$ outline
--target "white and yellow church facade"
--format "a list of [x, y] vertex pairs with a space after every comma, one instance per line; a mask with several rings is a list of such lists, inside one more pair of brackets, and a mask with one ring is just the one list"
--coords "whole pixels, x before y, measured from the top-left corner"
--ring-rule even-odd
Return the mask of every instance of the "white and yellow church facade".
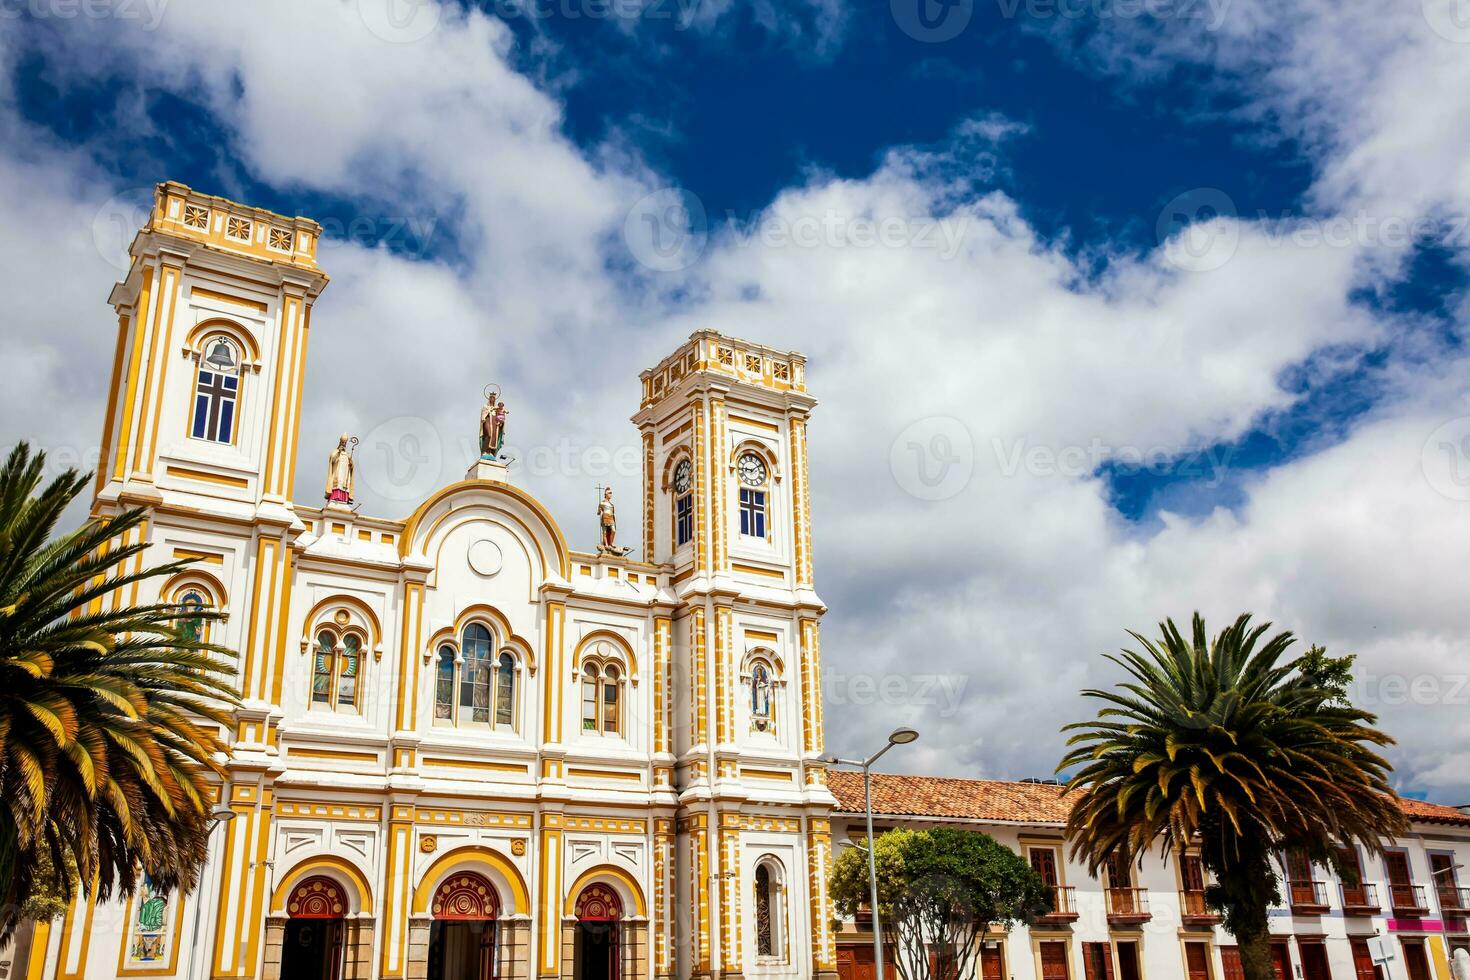
[[202, 883], [189, 895], [143, 892], [124, 902], [97, 903], [80, 895], [64, 919], [39, 927], [12, 975], [45, 978], [490, 978], [835, 977], [835, 945], [826, 891], [833, 799], [825, 785], [819, 671], [820, 602], [813, 588], [806, 437], [810, 410], [802, 356], [701, 330], [641, 378], [642, 499], [636, 513], [645, 561], [631, 561], [620, 547], [574, 552], [552, 514], [513, 482], [493, 452], [402, 518], [365, 517], [346, 500], [292, 501], [298, 466], [322, 468], [332, 447], [298, 445], [307, 352], [314, 302], [328, 282], [316, 261], [320, 226], [165, 183], [131, 249], [131, 269], [110, 295], [119, 326], [93, 514], [146, 507], [144, 562], [193, 559], [188, 571], [122, 599], [165, 599], [225, 610], [208, 638], [237, 651], [240, 695]]

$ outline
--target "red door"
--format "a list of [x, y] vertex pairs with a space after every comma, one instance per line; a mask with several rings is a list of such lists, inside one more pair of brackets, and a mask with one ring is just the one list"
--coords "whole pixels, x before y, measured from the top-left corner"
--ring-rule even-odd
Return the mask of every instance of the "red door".
[[1388, 851], [1384, 856], [1386, 870], [1389, 880], [1393, 907], [1399, 909], [1411, 909], [1419, 906], [1412, 886], [1412, 878], [1407, 856], [1404, 852]]
[[1423, 941], [1402, 941], [1406, 969], [1410, 980], [1431, 980], [1431, 975]]
[[1366, 939], [1351, 939], [1351, 945], [1355, 976], [1355, 980], [1383, 980], [1381, 968], [1374, 964]]
[[1118, 980], [1141, 980], [1141, 971], [1138, 956], [1138, 943], [1130, 941], [1117, 943], [1116, 950], [1118, 965]]
[[837, 966], [840, 980], [875, 980], [876, 972], [873, 951], [870, 945], [838, 945], [837, 950]]
[[1004, 947], [997, 941], [993, 946], [989, 943], [983, 943], [980, 954], [980, 970], [981, 980], [1002, 980], [1005, 976]]
[[1220, 946], [1220, 950], [1224, 980], [1244, 980], [1244, 971], [1238, 946]]
[[1209, 948], [1207, 944], [1202, 942], [1187, 942], [1185, 946], [1188, 980], [1210, 980], [1209, 961]]
[[1302, 966], [1303, 980], [1332, 980], [1327, 958], [1325, 945], [1320, 942], [1308, 942], [1304, 943], [1299, 941], [1299, 946]]
[[1366, 891], [1364, 887], [1361, 864], [1356, 846], [1349, 846], [1338, 850], [1343, 869], [1343, 901], [1345, 906], [1364, 908], [1367, 904]]
[[1292, 980], [1293, 974], [1289, 947], [1285, 941], [1280, 942], [1273, 942], [1272, 947], [1273, 961], [1277, 980]]
[[1057, 941], [1045, 941], [1040, 944], [1040, 955], [1042, 970], [1042, 980], [1069, 980], [1069, 973], [1067, 961], [1067, 943]]
[[1114, 980], [1113, 974], [1110, 943], [1101, 942], [1088, 942], [1083, 944], [1084, 971], [1086, 980]]

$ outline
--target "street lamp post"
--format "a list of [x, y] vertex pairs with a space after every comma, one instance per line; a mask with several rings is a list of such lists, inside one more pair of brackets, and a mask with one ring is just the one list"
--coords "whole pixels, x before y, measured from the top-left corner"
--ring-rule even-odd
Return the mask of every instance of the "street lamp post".
[[[192, 932], [192, 941], [189, 953], [188, 978], [193, 980], [196, 955], [199, 939], [199, 926], [204, 914], [203, 889], [204, 883], [201, 879], [200, 900], [196, 902], [195, 920]], [[213, 833], [218, 827], [234, 818], [236, 814], [230, 808], [222, 806], [212, 811], [209, 816], [211, 823], [206, 839], [206, 864], [208, 857], [208, 849], [212, 841]]]
[[864, 781], [865, 817], [868, 843], [866, 848], [868, 857], [876, 980], [886, 980], [882, 944], [876, 862], [876, 849], [873, 834], [873, 812], [871, 796], [871, 766], [894, 746], [912, 743], [920, 736], [913, 728], [901, 727], [891, 733], [885, 746], [865, 760], [846, 760], [830, 755], [821, 760], [829, 764], [862, 768]]

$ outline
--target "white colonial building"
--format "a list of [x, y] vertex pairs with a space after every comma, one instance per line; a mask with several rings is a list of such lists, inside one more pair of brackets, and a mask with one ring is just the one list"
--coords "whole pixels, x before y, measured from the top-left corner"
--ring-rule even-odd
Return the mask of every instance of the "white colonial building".
[[[1055, 888], [1053, 914], [1005, 934], [991, 934], [981, 946], [979, 975], [985, 980], [1243, 980], [1236, 943], [1203, 901], [1207, 880], [1196, 854], [1147, 854], [1139, 865], [1113, 863], [1097, 878], [1070, 857], [1064, 829], [1071, 804], [1056, 784], [880, 775], [872, 778], [875, 830], [945, 826], [984, 831], [1020, 854]], [[1328, 869], [1281, 854], [1278, 867], [1285, 904], [1269, 913], [1277, 980], [1453, 980], [1449, 959], [1461, 948], [1470, 956], [1470, 889], [1462, 886], [1470, 859], [1470, 811], [1404, 799], [1412, 830], [1375, 858], [1355, 848], [1345, 854], [1361, 870], [1356, 883], [1342, 882]], [[836, 843], [866, 839], [862, 776], [833, 771], [829, 783], [839, 802], [832, 826]], [[838, 963], [843, 980], [873, 980], [872, 926], [865, 920], [845, 923], [838, 937]], [[1375, 965], [1375, 952], [1393, 957]]]
[[[163, 183], [131, 251], [131, 268], [109, 297], [117, 315], [115, 358], [93, 514], [146, 507], [146, 563], [192, 558], [189, 571], [119, 599], [165, 598], [227, 611], [208, 638], [238, 651], [241, 694], [208, 865], [193, 895], [145, 893], [108, 905], [80, 896], [64, 919], [36, 928], [11, 975], [42, 978], [500, 978], [811, 977], [835, 974], [835, 948], [825, 891], [833, 800], [824, 783], [818, 664], [821, 603], [813, 589], [806, 435], [811, 408], [801, 355], [700, 331], [644, 375], [635, 416], [645, 457], [641, 505], [630, 506], [648, 562], [628, 560], [620, 546], [578, 554], [544, 506], [513, 484], [494, 452], [401, 518], [366, 517], [345, 501], [294, 501], [307, 345], [313, 331], [338, 329], [311, 316], [328, 276], [315, 263], [320, 226]], [[332, 446], [305, 454], [314, 471]]]

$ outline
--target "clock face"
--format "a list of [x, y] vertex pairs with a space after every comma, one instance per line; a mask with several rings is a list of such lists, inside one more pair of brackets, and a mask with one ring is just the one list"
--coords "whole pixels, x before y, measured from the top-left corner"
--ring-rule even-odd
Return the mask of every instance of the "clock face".
[[754, 453], [746, 453], [738, 460], [738, 470], [741, 481], [748, 486], [755, 487], [763, 486], [766, 482], [767, 471], [764, 461]]
[[680, 461], [675, 468], [673, 478], [673, 484], [675, 492], [681, 495], [689, 491], [691, 482], [692, 464], [687, 458]]

